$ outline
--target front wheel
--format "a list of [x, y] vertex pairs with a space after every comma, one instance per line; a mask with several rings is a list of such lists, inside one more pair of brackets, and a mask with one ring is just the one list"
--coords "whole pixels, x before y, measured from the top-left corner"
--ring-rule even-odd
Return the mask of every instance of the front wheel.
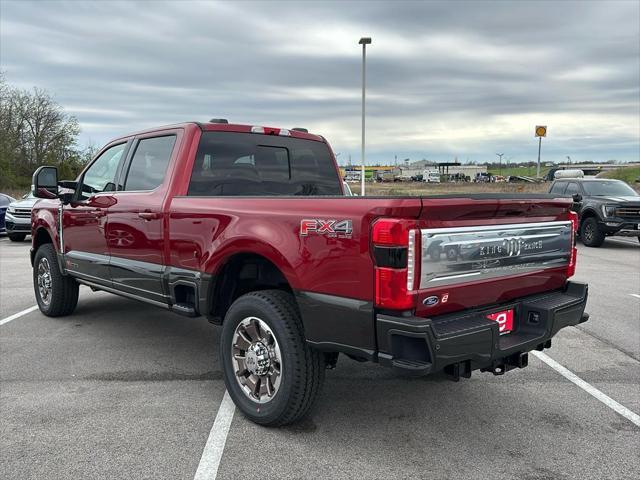
[[601, 230], [598, 225], [597, 219], [594, 217], [590, 217], [585, 219], [581, 226], [580, 235], [582, 241], [584, 245], [591, 247], [600, 247], [604, 242], [605, 238], [605, 234]]
[[292, 423], [303, 417], [313, 406], [323, 383], [325, 366], [323, 355], [309, 346], [305, 341], [301, 319], [293, 298], [290, 294], [277, 290], [263, 290], [249, 293], [240, 297], [234, 302], [225, 316], [221, 338], [220, 356], [226, 387], [236, 406], [253, 422], [267, 426], [279, 426]]
[[78, 301], [79, 285], [73, 278], [62, 274], [58, 264], [56, 252], [52, 244], [48, 243], [41, 246], [37, 251], [34, 259], [33, 276], [33, 280], [36, 299], [41, 312], [48, 316], [53, 317], [69, 315], [75, 310]]

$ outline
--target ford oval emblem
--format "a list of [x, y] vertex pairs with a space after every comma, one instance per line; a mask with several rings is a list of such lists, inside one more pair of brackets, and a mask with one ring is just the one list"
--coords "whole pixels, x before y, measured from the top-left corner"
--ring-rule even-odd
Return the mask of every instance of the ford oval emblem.
[[434, 306], [439, 303], [439, 297], [437, 296], [429, 296], [423, 300], [423, 304], [426, 306]]

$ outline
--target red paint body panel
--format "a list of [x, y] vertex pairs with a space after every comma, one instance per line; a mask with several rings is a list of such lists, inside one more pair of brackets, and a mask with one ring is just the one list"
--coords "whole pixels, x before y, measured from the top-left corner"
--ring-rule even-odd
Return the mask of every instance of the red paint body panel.
[[[420, 228], [434, 228], [539, 222], [568, 219], [570, 201], [565, 199], [528, 200], [524, 199], [494, 199], [405, 197], [186, 197], [192, 169], [202, 130], [251, 132], [251, 125], [208, 124], [200, 125], [191, 123], [170, 126], [138, 133], [137, 138], [165, 132], [175, 132], [178, 138], [164, 183], [153, 192], [118, 192], [97, 195], [86, 204], [65, 206], [64, 225], [65, 253], [76, 249], [215, 274], [235, 254], [248, 253], [262, 255], [278, 267], [294, 289], [371, 301], [374, 297], [374, 264], [371, 249], [371, 225], [376, 218], [384, 217], [416, 219]], [[483, 305], [505, 302], [519, 297], [562, 287], [567, 280], [565, 268], [482, 281], [417, 292], [415, 313], [420, 316], [431, 316]], [[305, 218], [320, 219], [352, 220], [353, 231], [349, 238], [332, 238], [325, 235], [300, 236], [300, 221]], [[40, 200], [33, 212], [33, 233], [43, 227], [58, 245], [56, 222], [59, 200]], [[433, 307], [423, 307], [422, 300], [428, 296], [448, 294], [448, 300]], [[322, 137], [301, 132], [290, 131], [291, 136], [311, 141], [324, 142]], [[157, 215], [149, 220], [139, 217], [140, 212]], [[277, 134], [279, 130], [266, 128], [267, 133]], [[98, 211], [100, 215], [92, 217], [90, 211]]]
[[[257, 253], [264, 256], [278, 266], [294, 289], [304, 290], [366, 300], [373, 299], [373, 264], [370, 253], [370, 225], [376, 217], [387, 216], [417, 217], [421, 207], [419, 198], [410, 199], [330, 198], [301, 197], [297, 198], [238, 198], [226, 197], [210, 198], [176, 197], [171, 204], [169, 216], [170, 262], [172, 266], [195, 269], [215, 274], [229, 257], [239, 253]], [[351, 238], [331, 238], [324, 235], [299, 236], [300, 222], [305, 218], [352, 219], [353, 229]]]

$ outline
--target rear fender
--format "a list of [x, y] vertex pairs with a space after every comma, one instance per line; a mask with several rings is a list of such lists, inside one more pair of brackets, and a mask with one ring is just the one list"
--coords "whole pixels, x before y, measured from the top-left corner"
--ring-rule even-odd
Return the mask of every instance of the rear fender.
[[258, 240], [255, 238], [238, 238], [236, 237], [219, 245], [212, 254], [210, 258], [204, 264], [204, 272], [212, 274], [214, 276], [220, 272], [230, 258], [236, 255], [245, 253], [262, 256], [275, 265], [283, 275], [292, 289], [296, 289], [300, 287], [300, 282], [289, 260], [274, 246], [264, 241]]

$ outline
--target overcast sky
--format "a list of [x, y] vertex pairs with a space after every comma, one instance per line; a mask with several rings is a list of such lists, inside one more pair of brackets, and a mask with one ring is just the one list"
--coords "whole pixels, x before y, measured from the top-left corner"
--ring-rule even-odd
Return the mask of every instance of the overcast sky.
[[575, 160], [640, 160], [640, 1], [566, 2], [505, 1], [495, 2], [338, 2], [188, 2], [30, 1], [0, 0], [0, 67], [9, 83], [26, 88], [45, 87], [82, 125], [81, 143], [103, 144], [111, 138], [135, 130], [175, 122], [223, 117], [233, 122], [284, 127], [302, 126], [327, 137], [343, 163], [351, 155], [355, 164], [360, 158], [361, 35], [374, 38], [367, 51], [367, 162], [392, 162], [394, 158], [486, 161], [501, 153], [517, 162], [537, 159], [536, 124], [548, 124], [549, 133], [542, 146], [542, 161]]

